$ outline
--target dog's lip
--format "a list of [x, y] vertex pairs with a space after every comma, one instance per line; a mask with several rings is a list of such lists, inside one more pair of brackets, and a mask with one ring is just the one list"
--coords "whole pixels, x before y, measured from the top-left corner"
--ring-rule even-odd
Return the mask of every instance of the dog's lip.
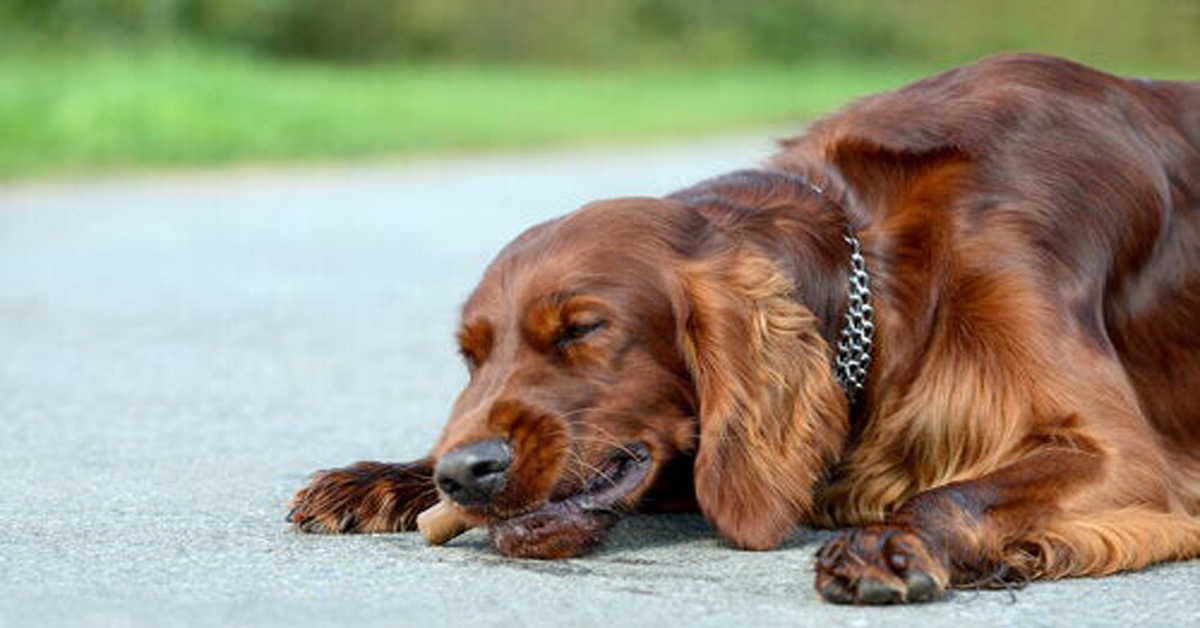
[[637, 442], [622, 447], [600, 465], [595, 475], [572, 493], [555, 499], [551, 499], [510, 514], [490, 517], [493, 525], [514, 521], [539, 512], [547, 512], [567, 506], [593, 512], [606, 511], [611, 512], [625, 506], [621, 501], [640, 487], [649, 475], [653, 465], [653, 458], [646, 443]]
[[614, 455], [601, 467], [596, 475], [577, 493], [566, 498], [565, 501], [573, 501], [585, 510], [610, 510], [620, 505], [621, 500], [641, 486], [649, 474], [653, 460], [648, 446], [644, 443], [639, 442], [625, 446]]

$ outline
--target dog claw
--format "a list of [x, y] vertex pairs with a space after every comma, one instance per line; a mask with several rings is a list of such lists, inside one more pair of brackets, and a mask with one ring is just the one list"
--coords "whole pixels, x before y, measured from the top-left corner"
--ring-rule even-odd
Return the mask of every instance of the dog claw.
[[912, 571], [907, 576], [905, 581], [907, 588], [906, 601], [916, 603], [930, 602], [939, 599], [943, 596], [944, 592], [930, 575], [926, 573], [918, 571]]
[[820, 591], [823, 598], [830, 602], [838, 604], [850, 604], [854, 603], [854, 597], [848, 588], [844, 586], [841, 582], [834, 580], [825, 584]]
[[902, 592], [886, 583], [876, 580], [866, 579], [859, 582], [858, 587], [858, 602], [863, 604], [872, 605], [880, 605], [895, 604], [903, 601], [903, 596]]

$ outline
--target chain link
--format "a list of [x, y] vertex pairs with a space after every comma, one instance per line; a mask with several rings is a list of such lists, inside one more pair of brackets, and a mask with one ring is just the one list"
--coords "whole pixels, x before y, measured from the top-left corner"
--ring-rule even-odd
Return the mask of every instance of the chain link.
[[[835, 376], [845, 390], [849, 403], [853, 406], [858, 395], [865, 387], [870, 364], [874, 327], [874, 314], [870, 299], [869, 279], [859, 240], [849, 229], [842, 237], [851, 248], [848, 305], [838, 344], [838, 353], [835, 359]], [[805, 177], [800, 176], [801, 180], [817, 195], [835, 206], [839, 205], [826, 196], [823, 188]]]
[[849, 284], [849, 301], [839, 342], [836, 360], [836, 377], [845, 389], [849, 401], [852, 405], [865, 385], [870, 364], [874, 325], [873, 309], [870, 303], [869, 279], [858, 239], [850, 232], [843, 237], [851, 249]]

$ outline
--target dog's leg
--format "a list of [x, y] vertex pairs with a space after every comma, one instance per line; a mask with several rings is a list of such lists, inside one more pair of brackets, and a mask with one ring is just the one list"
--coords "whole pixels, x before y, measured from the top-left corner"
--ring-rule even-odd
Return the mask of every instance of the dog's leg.
[[878, 604], [930, 601], [942, 597], [949, 586], [995, 586], [1041, 578], [1103, 574], [1139, 568], [1155, 562], [1200, 555], [1200, 518], [1145, 505], [1086, 507], [1088, 493], [1101, 493], [1114, 470], [1106, 467], [1106, 455], [1097, 449], [1079, 445], [1038, 447], [1018, 461], [972, 481], [953, 483], [916, 495], [881, 525], [853, 529], [828, 542], [817, 554], [816, 587], [825, 599], [839, 603]]
[[431, 459], [404, 463], [360, 462], [344, 468], [321, 471], [315, 474], [310, 483], [292, 498], [287, 519], [299, 530], [307, 532], [338, 533], [362, 532], [368, 533], [416, 530], [416, 518], [419, 513], [436, 503], [438, 498], [432, 478], [433, 468]]

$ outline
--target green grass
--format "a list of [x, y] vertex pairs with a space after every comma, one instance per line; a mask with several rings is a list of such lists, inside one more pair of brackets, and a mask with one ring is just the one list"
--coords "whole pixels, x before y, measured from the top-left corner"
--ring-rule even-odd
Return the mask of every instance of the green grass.
[[25, 55], [0, 56], [0, 177], [9, 178], [142, 168], [243, 162], [304, 161], [405, 155], [433, 151], [642, 141], [656, 137], [693, 137], [708, 133], [799, 122], [834, 108], [857, 95], [897, 86], [926, 72], [931, 68], [826, 64], [786, 67], [644, 69], [631, 71], [469, 66], [339, 66], [281, 62], [221, 53], [190, 50], [147, 53], [111, 52], [65, 58]]

